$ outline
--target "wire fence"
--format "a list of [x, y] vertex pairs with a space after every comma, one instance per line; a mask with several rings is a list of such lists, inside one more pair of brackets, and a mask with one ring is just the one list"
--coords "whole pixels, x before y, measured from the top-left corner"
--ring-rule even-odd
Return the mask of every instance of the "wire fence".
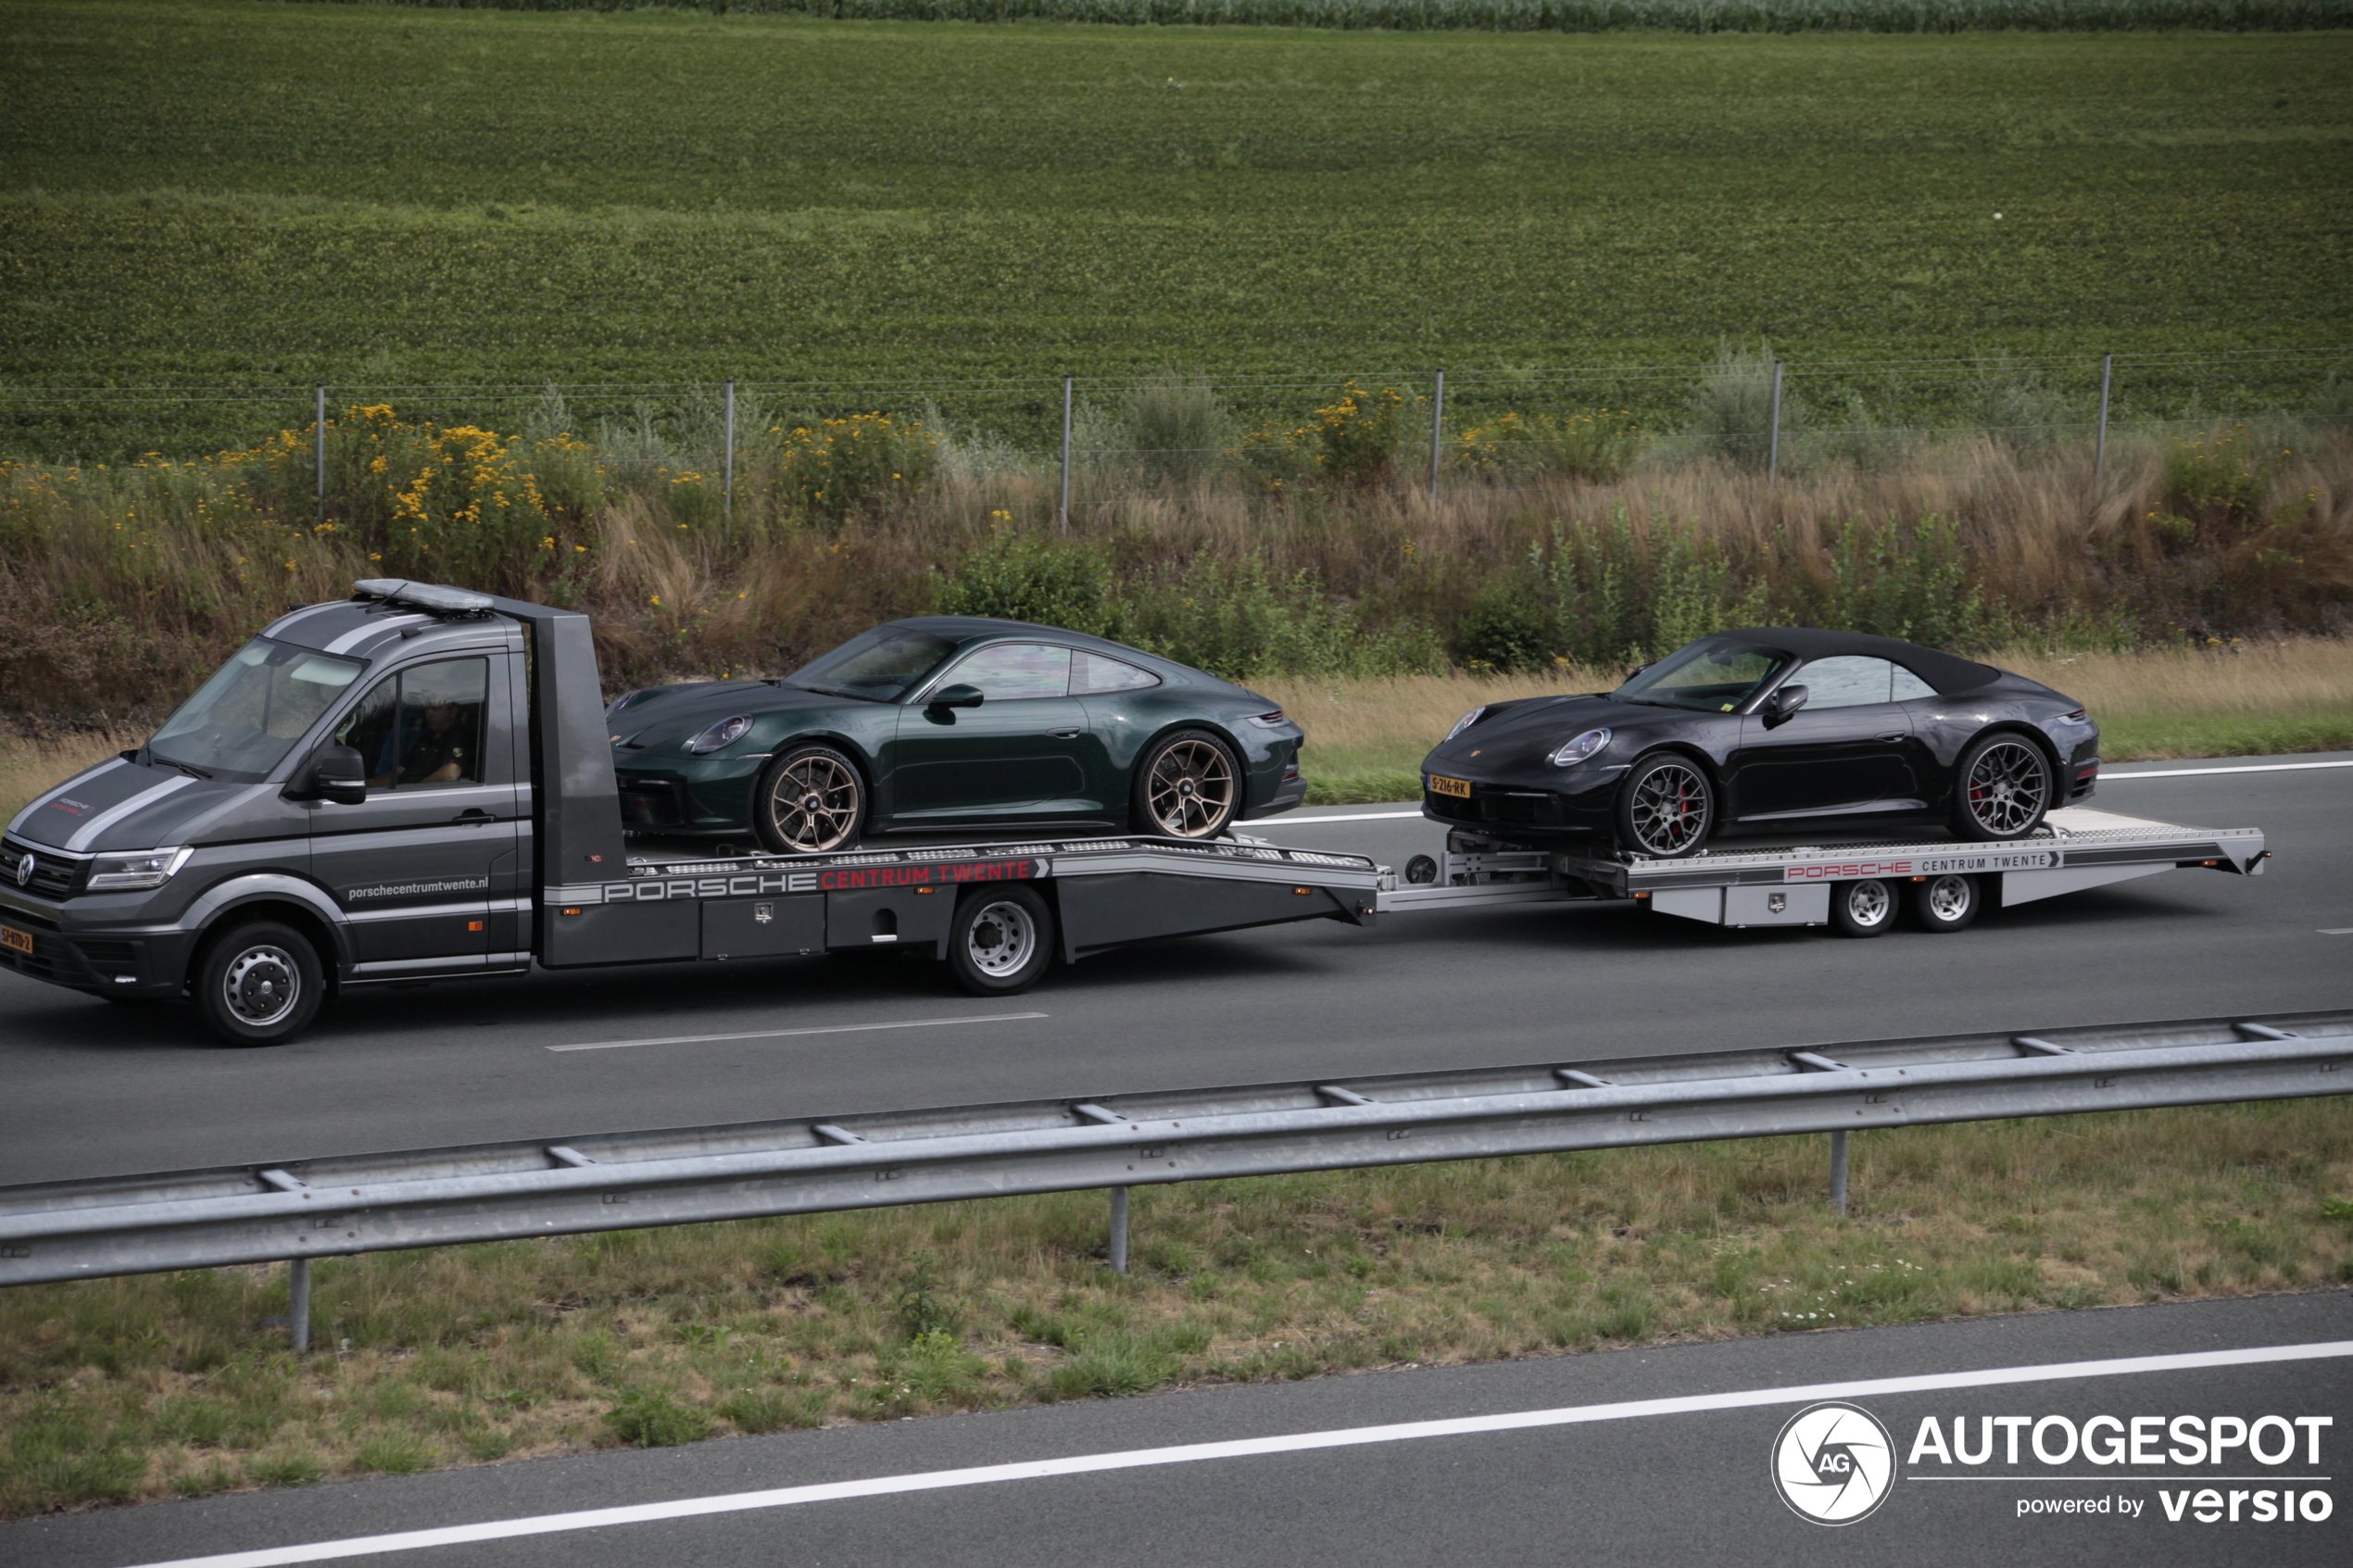
[[1335, 433], [1367, 443], [1396, 483], [1506, 483], [1544, 470], [1715, 455], [1776, 472], [1828, 461], [1884, 467], [1941, 440], [1981, 437], [2021, 449], [2088, 449], [2097, 467], [2114, 433], [2172, 435], [2237, 421], [2270, 421], [2285, 432], [2353, 421], [2353, 345], [2334, 347], [2027, 356], [1774, 358], [1768, 350], [1727, 351], [1704, 362], [1472, 369], [1406, 367], [1322, 372], [1136, 373], [943, 377], [932, 380], [758, 377], [710, 382], [374, 383], [0, 385], [0, 453], [22, 461], [90, 464], [211, 456], [296, 431], [311, 440], [351, 408], [387, 406], [405, 422], [582, 438], [620, 467], [693, 468], [730, 483], [740, 463], [797, 431], [876, 414], [922, 425], [951, 469], [1059, 475], [1065, 506], [1075, 474], [1144, 484], [1181, 483], [1232, 470], [1327, 460]]

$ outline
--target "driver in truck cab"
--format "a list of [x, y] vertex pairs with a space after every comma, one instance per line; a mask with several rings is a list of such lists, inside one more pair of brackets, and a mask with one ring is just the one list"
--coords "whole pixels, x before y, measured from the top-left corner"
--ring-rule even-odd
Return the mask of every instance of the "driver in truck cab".
[[[447, 666], [427, 666], [380, 684], [360, 705], [344, 727], [341, 739], [359, 751], [369, 767], [369, 788], [409, 788], [480, 781], [480, 711], [484, 696], [477, 676], [469, 690], [458, 690], [453, 681], [458, 673]], [[458, 668], [472, 675], [476, 668], [472, 661], [458, 661]]]

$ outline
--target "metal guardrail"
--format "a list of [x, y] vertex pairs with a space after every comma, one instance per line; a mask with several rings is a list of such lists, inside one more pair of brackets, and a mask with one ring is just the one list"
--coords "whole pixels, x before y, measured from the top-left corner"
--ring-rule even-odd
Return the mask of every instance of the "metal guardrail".
[[1124, 1263], [1126, 1189], [1135, 1185], [1506, 1155], [1824, 1132], [1833, 1134], [1833, 1197], [1843, 1206], [1845, 1134], [1912, 1124], [2339, 1094], [2353, 1087], [2353, 1010], [1931, 1038], [1251, 1086], [585, 1136], [556, 1144], [511, 1143], [0, 1188], [0, 1286], [288, 1259], [296, 1262], [295, 1343], [306, 1343], [308, 1258], [531, 1236], [1091, 1188], [1114, 1190], [1114, 1265]]

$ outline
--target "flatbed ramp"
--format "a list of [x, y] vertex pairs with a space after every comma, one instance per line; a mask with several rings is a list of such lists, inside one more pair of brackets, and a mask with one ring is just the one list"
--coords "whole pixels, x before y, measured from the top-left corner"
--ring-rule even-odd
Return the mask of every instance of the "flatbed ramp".
[[1734, 927], [1830, 924], [1841, 888], [1852, 898], [1863, 884], [1907, 889], [1936, 882], [1955, 886], [1976, 905], [2005, 907], [2180, 869], [2207, 869], [2259, 876], [2270, 853], [2259, 829], [2196, 827], [2075, 808], [2057, 809], [2026, 839], [1996, 844], [1818, 834], [1806, 839], [1740, 840], [1686, 858], [1665, 859], [1601, 851], [1544, 849], [1456, 829], [1442, 858], [1420, 857], [1380, 896], [1379, 909], [1397, 912], [1520, 903], [1620, 899], [1648, 902], [1657, 912]]

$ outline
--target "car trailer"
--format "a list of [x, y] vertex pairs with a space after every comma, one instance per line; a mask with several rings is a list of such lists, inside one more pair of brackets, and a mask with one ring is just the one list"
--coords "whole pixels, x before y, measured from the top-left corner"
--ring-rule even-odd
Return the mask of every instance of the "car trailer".
[[2237, 875], [2259, 875], [2270, 854], [2257, 828], [2208, 829], [2070, 808], [2056, 809], [2024, 839], [1997, 844], [1820, 837], [1807, 843], [1736, 840], [1688, 857], [1658, 859], [1620, 852], [1535, 848], [1457, 827], [1450, 832], [1444, 858], [1418, 856], [1408, 863], [1403, 883], [1382, 891], [1378, 908], [1390, 911], [1483, 907], [1507, 903], [1632, 900], [1663, 914], [1733, 928], [1830, 925], [1846, 935], [1869, 936], [1890, 930], [1906, 907], [1918, 923], [1936, 932], [1963, 930], [1986, 908], [2003, 908], [2181, 869], [2211, 869]]

